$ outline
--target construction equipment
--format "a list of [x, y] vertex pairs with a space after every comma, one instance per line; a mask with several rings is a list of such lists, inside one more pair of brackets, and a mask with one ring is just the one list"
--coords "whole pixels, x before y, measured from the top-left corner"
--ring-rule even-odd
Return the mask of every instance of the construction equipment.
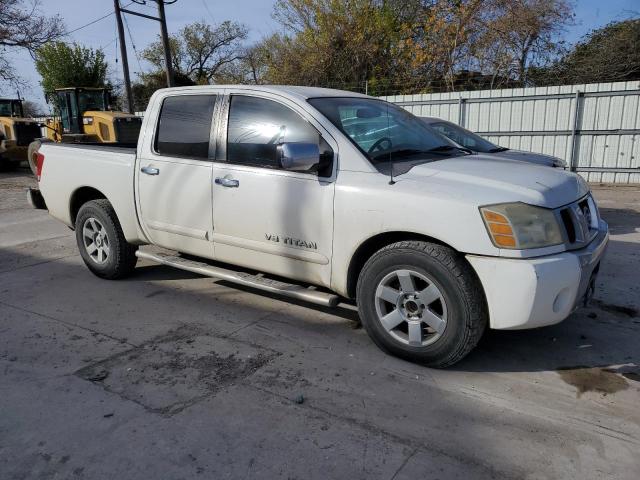
[[48, 97], [48, 101], [52, 101], [59, 116], [46, 121], [47, 138], [56, 142], [71, 143], [103, 143], [136, 144], [141, 127], [142, 119], [134, 115], [109, 109], [110, 100], [109, 91], [105, 88], [77, 87], [57, 89]]
[[28, 145], [35, 139], [41, 137], [41, 124], [34, 120], [29, 118], [24, 118], [22, 99], [0, 99], [0, 168], [17, 167], [21, 161], [27, 160], [27, 153]]

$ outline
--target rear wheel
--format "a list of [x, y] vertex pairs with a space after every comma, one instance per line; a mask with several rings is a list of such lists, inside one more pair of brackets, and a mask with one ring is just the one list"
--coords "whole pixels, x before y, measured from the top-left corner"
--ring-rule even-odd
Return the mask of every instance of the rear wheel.
[[446, 367], [458, 362], [476, 346], [486, 326], [487, 316], [483, 290], [477, 277], [462, 255], [447, 247], [426, 242], [406, 241], [390, 245], [377, 252], [366, 263], [359, 277], [357, 289], [358, 308], [365, 329], [376, 344], [383, 349], [400, 357], [435, 367]]
[[87, 202], [80, 208], [75, 223], [76, 239], [80, 253], [87, 267], [96, 275], [102, 278], [111, 279], [121, 278], [130, 274], [135, 267], [137, 260], [135, 253], [138, 247], [127, 243], [114, 210], [110, 203], [105, 199], [100, 199]]
[[16, 170], [19, 166], [20, 162], [11, 160], [4, 158], [1, 153], [0, 156], [0, 171], [2, 171], [7, 172]]

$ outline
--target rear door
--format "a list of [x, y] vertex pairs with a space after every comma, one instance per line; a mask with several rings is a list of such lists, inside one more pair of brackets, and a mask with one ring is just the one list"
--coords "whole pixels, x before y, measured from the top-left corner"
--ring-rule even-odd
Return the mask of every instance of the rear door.
[[179, 94], [165, 97], [162, 103], [154, 135], [139, 154], [137, 177], [140, 220], [146, 235], [159, 246], [209, 258], [213, 257], [212, 228], [212, 162], [215, 152], [215, 142], [211, 142], [215, 107], [218, 97], [214, 94]]

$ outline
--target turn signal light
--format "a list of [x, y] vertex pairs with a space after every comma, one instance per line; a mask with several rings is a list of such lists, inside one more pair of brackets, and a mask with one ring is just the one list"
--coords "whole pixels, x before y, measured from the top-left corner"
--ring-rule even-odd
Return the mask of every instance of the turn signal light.
[[483, 208], [482, 213], [493, 241], [496, 246], [503, 247], [512, 248], [516, 247], [516, 241], [512, 227], [508, 219], [503, 215]]

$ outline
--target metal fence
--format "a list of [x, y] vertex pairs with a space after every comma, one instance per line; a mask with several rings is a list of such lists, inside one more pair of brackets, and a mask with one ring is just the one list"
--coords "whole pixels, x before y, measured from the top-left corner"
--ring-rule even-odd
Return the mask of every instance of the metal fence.
[[563, 86], [390, 96], [383, 98], [402, 106], [417, 116], [437, 117], [454, 122], [485, 137], [496, 144], [511, 148], [549, 154], [564, 159], [570, 167], [592, 182], [640, 183], [640, 81]]

